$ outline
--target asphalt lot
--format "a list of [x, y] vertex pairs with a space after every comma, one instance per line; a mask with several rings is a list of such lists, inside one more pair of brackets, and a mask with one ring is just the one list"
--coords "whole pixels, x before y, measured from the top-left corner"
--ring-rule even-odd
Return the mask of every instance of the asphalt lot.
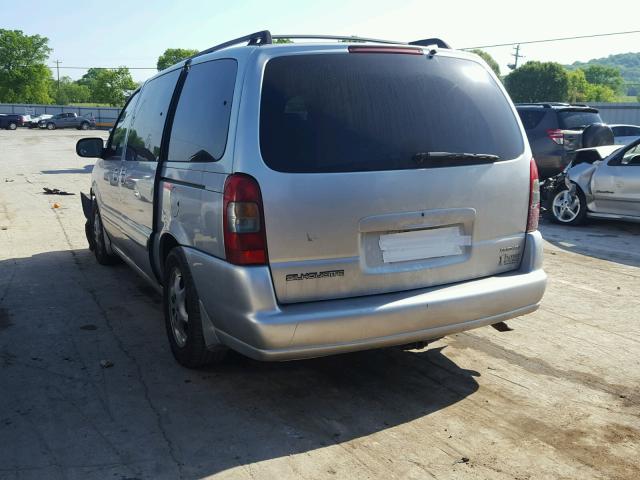
[[[500, 333], [489, 327], [445, 338], [420, 351], [381, 350], [299, 362], [268, 364], [234, 356], [225, 366], [189, 372], [173, 361], [165, 335], [159, 297], [125, 266], [100, 267], [87, 248], [79, 196], [43, 196], [42, 186], [77, 192], [88, 189], [92, 162], [75, 156], [75, 141], [82, 136], [107, 135], [103, 132], [0, 130], [0, 479], [198, 479], [207, 477], [261, 479], [379, 478], [498, 479], [640, 479], [640, 224], [596, 222], [578, 229], [542, 224], [549, 286], [540, 311], [509, 322], [514, 331]], [[111, 368], [100, 368], [101, 359], [114, 363]]]

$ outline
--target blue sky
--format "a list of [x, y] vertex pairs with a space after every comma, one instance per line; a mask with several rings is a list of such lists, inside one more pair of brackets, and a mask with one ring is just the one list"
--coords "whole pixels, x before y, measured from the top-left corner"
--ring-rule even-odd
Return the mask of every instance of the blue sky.
[[[123, 0], [73, 2], [29, 0], [3, 3], [0, 28], [19, 29], [27, 33], [47, 36], [54, 51], [50, 60], [61, 59], [61, 66], [127, 66], [154, 67], [158, 56], [168, 47], [177, 47], [203, 49], [220, 42], [258, 30], [268, 29], [275, 33], [317, 33], [358, 35], [399, 40], [409, 40], [438, 36], [449, 41], [455, 48], [548, 38], [640, 29], [640, 1], [623, 0], [591, 6], [592, 2], [564, 2], [541, 0], [529, 2], [495, 0], [444, 2], [439, 3], [422, 0], [367, 1], [329, 0], [310, 2], [282, 0], [254, 0], [218, 1], [184, 0], [180, 2]], [[564, 63], [631, 51], [640, 52], [640, 34], [523, 46], [525, 60], [550, 60]], [[486, 49], [498, 60], [503, 71], [511, 60], [511, 47]], [[137, 81], [153, 74], [152, 70], [132, 71]], [[84, 71], [62, 69], [60, 73], [77, 79]]]

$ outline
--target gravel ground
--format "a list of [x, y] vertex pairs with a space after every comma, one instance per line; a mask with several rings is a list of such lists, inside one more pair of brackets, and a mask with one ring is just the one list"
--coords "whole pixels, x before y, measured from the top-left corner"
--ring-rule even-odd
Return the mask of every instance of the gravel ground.
[[[235, 355], [225, 366], [189, 372], [174, 362], [166, 341], [159, 296], [124, 266], [100, 267], [86, 247], [79, 196], [43, 196], [42, 186], [77, 192], [88, 189], [92, 162], [74, 155], [75, 141], [83, 136], [107, 135], [103, 132], [0, 130], [0, 479], [133, 479], [268, 478], [291, 479], [347, 478], [530, 479], [640, 479], [640, 225], [596, 221], [581, 229], [542, 224], [549, 286], [540, 311], [508, 322], [514, 331], [499, 333], [490, 327], [447, 337], [420, 351], [381, 350], [306, 361], [275, 364], [260, 363]], [[102, 359], [114, 364], [103, 369]]]

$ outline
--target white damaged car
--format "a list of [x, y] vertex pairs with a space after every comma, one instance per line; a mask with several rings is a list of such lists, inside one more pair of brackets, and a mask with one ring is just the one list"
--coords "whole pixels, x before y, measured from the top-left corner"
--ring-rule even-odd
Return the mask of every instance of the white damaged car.
[[561, 224], [576, 225], [583, 223], [588, 218], [600, 218], [633, 221], [640, 222], [640, 139], [625, 146], [617, 145], [608, 145], [578, 150], [574, 159], [561, 174], [549, 180], [545, 186], [547, 202], [546, 213], [554, 221]]

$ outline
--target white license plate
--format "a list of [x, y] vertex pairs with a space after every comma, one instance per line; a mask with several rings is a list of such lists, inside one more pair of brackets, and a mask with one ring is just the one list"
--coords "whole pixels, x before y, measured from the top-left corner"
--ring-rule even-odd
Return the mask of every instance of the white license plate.
[[460, 255], [464, 253], [464, 247], [471, 245], [471, 237], [463, 234], [459, 226], [419, 230], [381, 235], [379, 241], [384, 263], [390, 263]]

